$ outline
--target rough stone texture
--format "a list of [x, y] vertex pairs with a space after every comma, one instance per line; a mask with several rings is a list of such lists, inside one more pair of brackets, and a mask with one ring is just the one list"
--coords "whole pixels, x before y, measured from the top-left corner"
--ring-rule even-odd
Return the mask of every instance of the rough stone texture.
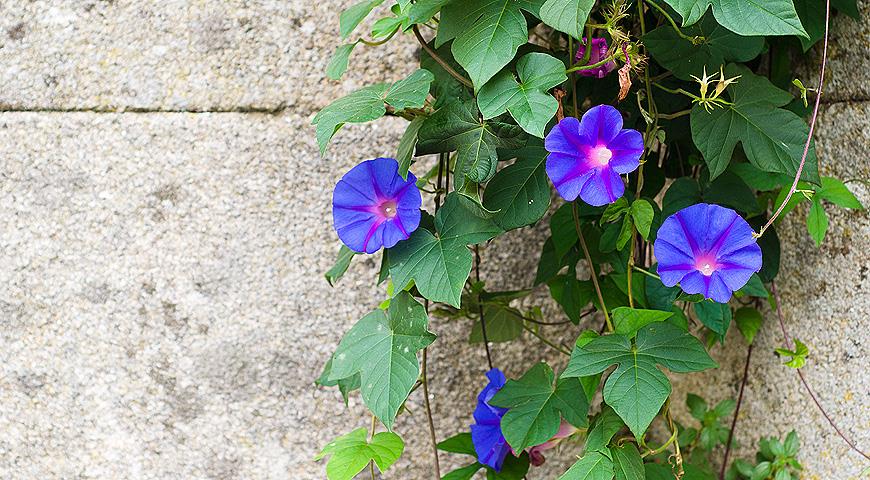
[[[311, 114], [334, 97], [364, 83], [401, 78], [416, 47], [409, 38], [395, 39], [387, 51], [359, 47], [351, 61], [357, 70], [339, 85], [322, 81], [322, 72], [336, 43], [338, 0], [233, 2], [1, 1], [0, 106], [10, 111], [0, 116], [0, 406], [0, 479], [323, 478], [323, 465], [310, 460], [330, 438], [370, 422], [356, 395], [345, 409], [338, 392], [311, 385], [343, 332], [385, 296], [373, 283], [379, 258], [357, 259], [339, 286], [331, 290], [321, 278], [339, 245], [329, 225], [329, 192], [341, 173], [361, 159], [393, 153], [404, 123], [394, 118], [340, 131], [326, 159], [319, 159], [309, 123]], [[813, 349], [806, 374], [829, 412], [859, 445], [870, 450], [870, 378], [866, 371], [868, 349], [870, 216], [831, 207], [831, 230], [824, 246], [816, 250], [806, 233], [801, 208], [779, 229], [785, 242], [780, 289], [789, 330]], [[853, 479], [866, 465], [837, 438], [807, 398], [796, 377], [771, 352], [783, 342], [770, 313], [756, 347], [738, 431], [739, 455], [748, 455], [760, 436], [799, 430], [807, 479]], [[482, 346], [465, 344], [470, 325], [434, 319], [432, 328], [439, 336], [430, 353], [435, 425], [441, 438], [466, 429], [486, 364]], [[863, 180], [870, 178], [870, 102], [828, 104], [819, 122], [818, 141], [824, 174]], [[496, 289], [529, 286], [546, 229], [544, 225], [502, 237], [483, 250], [483, 277]], [[868, 15], [861, 24], [837, 17], [830, 100], [867, 99], [861, 72], [867, 64]], [[736, 395], [745, 347], [737, 334], [713, 353], [723, 368], [676, 381], [677, 399], [692, 390], [714, 401]], [[432, 474], [420, 390], [408, 402], [414, 416], [402, 416], [395, 427], [408, 441], [407, 453], [384, 478], [419, 479]], [[515, 377], [539, 359], [560, 366], [565, 362], [528, 337], [522, 343], [493, 346], [494, 362]], [[554, 478], [569, 464], [573, 450], [566, 447], [528, 478]], [[239, 113], [70, 113], [66, 110], [225, 110]], [[551, 340], [571, 343], [576, 328], [546, 329]], [[870, 204], [868, 184], [849, 183], [864, 204]], [[460, 465], [461, 458], [447, 457], [442, 468]], [[534, 301], [543, 303], [547, 292], [537, 292]], [[547, 315], [559, 314], [545, 303]]]

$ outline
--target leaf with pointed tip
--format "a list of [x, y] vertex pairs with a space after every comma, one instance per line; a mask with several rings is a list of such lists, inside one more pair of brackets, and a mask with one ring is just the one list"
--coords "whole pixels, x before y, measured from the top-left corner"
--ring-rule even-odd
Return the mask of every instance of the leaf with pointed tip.
[[672, 371], [681, 373], [704, 370], [716, 366], [700, 342], [690, 334], [669, 323], [653, 323], [639, 330], [634, 346], [628, 337], [618, 334], [607, 335], [593, 340], [584, 346], [575, 347], [568, 365], [561, 377], [578, 377], [601, 373], [614, 363], [618, 366], [605, 383], [603, 394], [605, 402], [617, 412], [637, 438], [643, 434], [671, 392], [671, 385], [667, 378], [655, 365], [661, 365]]
[[418, 134], [417, 155], [457, 151], [454, 184], [456, 190], [461, 190], [466, 182], [482, 183], [490, 179], [495, 174], [498, 160], [496, 148], [520, 148], [525, 140], [523, 131], [520, 127], [495, 120], [478, 120], [476, 107], [473, 103], [454, 101], [443, 107], [426, 119]]
[[514, 163], [500, 170], [488, 183], [484, 192], [483, 205], [491, 211], [497, 211], [492, 219], [505, 230], [509, 230], [533, 224], [540, 220], [548, 210], [550, 203], [550, 189], [545, 169], [547, 152], [542, 145], [531, 145], [514, 152], [516, 159]]
[[558, 480], [612, 480], [614, 476], [614, 468], [613, 461], [604, 453], [600, 451], [592, 451], [587, 453], [570, 467]]
[[761, 36], [794, 35], [802, 37], [808, 37], [795, 10], [793, 0], [666, 0], [664, 1], [675, 9], [683, 19], [683, 26], [695, 24], [711, 6], [716, 20], [722, 26], [738, 34], [746, 36]]
[[353, 258], [357, 253], [342, 245], [339, 250], [335, 263], [324, 275], [330, 286], [334, 286], [347, 270]]
[[[697, 103], [692, 110], [690, 120], [693, 141], [701, 152], [710, 171], [711, 180], [720, 175], [728, 166], [737, 143], [741, 142], [749, 162], [763, 171], [781, 173], [794, 177], [800, 163], [808, 133], [808, 127], [805, 121], [790, 111], [780, 108], [792, 101], [792, 96], [774, 86], [765, 78], [754, 74], [746, 67], [730, 64], [724, 69], [727, 78], [740, 76], [739, 82], [727, 88], [734, 104], [714, 107], [710, 113]], [[816, 184], [820, 182], [815, 148], [811, 144], [801, 178]]]
[[442, 8], [442, 22], [457, 23], [458, 27], [455, 31], [455, 38], [451, 47], [455, 59], [468, 73], [477, 92], [480, 88], [514, 58], [519, 47], [528, 42], [528, 33], [526, 21], [516, 0], [470, 0], [463, 2], [454, 2]]
[[529, 447], [545, 443], [557, 433], [563, 418], [574, 426], [581, 428], [587, 425], [588, 404], [584, 395], [578, 394], [582, 391], [579, 381], [575, 378], [564, 378], [556, 381], [552, 369], [545, 363], [539, 363], [530, 368], [519, 380], [508, 380], [504, 387], [490, 400], [491, 404], [509, 409], [501, 419], [501, 430], [508, 444], [516, 451], [522, 451]]
[[732, 319], [732, 313], [730, 308], [727, 304], [723, 304], [705, 300], [694, 305], [695, 312], [701, 322], [707, 327], [721, 337], [724, 337], [728, 330]]
[[358, 44], [355, 41], [354, 43], [346, 44], [340, 46], [336, 48], [335, 52], [326, 69], [326, 73], [327, 77], [333, 80], [339, 80], [348, 68], [349, 57], [354, 48]]
[[353, 5], [342, 12], [339, 19], [340, 27], [340, 34], [342, 39], [346, 39], [356, 28], [372, 11], [376, 7], [381, 4], [385, 0], [365, 0]]
[[672, 316], [673, 312], [640, 309], [636, 309], [627, 307], [617, 307], [612, 312], [612, 319], [615, 333], [624, 335], [630, 338], [634, 338], [638, 331], [645, 326], [652, 323], [664, 321]]
[[436, 336], [427, 330], [428, 320], [424, 307], [406, 292], [400, 292], [391, 302], [387, 312], [377, 309], [363, 317], [345, 334], [333, 358], [330, 380], [339, 380], [360, 373], [362, 399], [366, 405], [387, 427], [391, 428], [400, 407], [406, 399], [419, 375], [419, 366], [416, 353], [433, 342]]
[[446, 241], [457, 240], [468, 245], [486, 242], [504, 231], [493, 222], [492, 218], [471, 199], [456, 192], [452, 192], [446, 196], [443, 206], [439, 210], [435, 218], [435, 225], [441, 240]]
[[382, 432], [374, 434], [371, 440], [367, 441], [367, 429], [359, 428], [347, 434], [337, 438], [325, 446], [321, 452], [315, 457], [315, 461], [330, 456], [326, 469], [328, 480], [350, 480], [361, 471], [372, 461], [376, 464], [381, 472], [386, 471], [401, 455], [404, 449], [404, 443], [399, 436], [391, 432]]
[[459, 308], [461, 299], [461, 293], [472, 267], [472, 256], [465, 243], [457, 239], [445, 240], [436, 237], [426, 229], [419, 228], [406, 240], [400, 242], [389, 250], [390, 272], [393, 282], [402, 289], [413, 280], [417, 288], [424, 297], [434, 302], [444, 302]]
[[543, 22], [557, 30], [568, 34], [578, 40], [583, 38], [584, 28], [590, 12], [595, 3], [595, 0], [547, 0], [540, 8], [539, 16]]
[[621, 446], [609, 448], [614, 462], [615, 480], [645, 480], [643, 460], [635, 444], [631, 443], [627, 443]]

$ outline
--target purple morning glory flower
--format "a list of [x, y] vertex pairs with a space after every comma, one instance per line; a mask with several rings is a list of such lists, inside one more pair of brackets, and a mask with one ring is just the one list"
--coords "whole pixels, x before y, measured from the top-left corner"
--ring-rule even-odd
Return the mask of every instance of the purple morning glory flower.
[[374, 253], [382, 247], [390, 248], [400, 241], [409, 238], [410, 234], [420, 225], [422, 197], [415, 184], [417, 178], [409, 172], [405, 181], [398, 173], [398, 162], [391, 158], [378, 158], [360, 163], [347, 172], [336, 185], [333, 194], [333, 213], [334, 227], [341, 241], [354, 252]]
[[760, 270], [762, 263], [762, 252], [753, 235], [753, 231], [749, 224], [733, 210], [717, 205], [702, 203], [685, 208], [667, 218], [658, 231], [654, 249], [658, 265], [657, 270], [663, 284], [670, 287], [679, 283], [683, 291], [690, 294], [701, 294], [719, 303], [727, 303], [734, 291], [743, 287], [754, 273]]
[[[592, 48], [588, 62], [589, 65], [595, 64], [607, 58], [608, 46], [606, 39], [602, 38], [592, 38], [591, 47]], [[594, 69], [586, 70], [581, 70], [576, 73], [582, 76], [603, 78], [611, 72], [616, 69], [616, 63], [612, 60]], [[580, 61], [585, 56], [586, 48], [586, 39], [584, 36], [583, 43], [579, 46], [574, 59]]]
[[493, 406], [488, 403], [492, 398], [506, 383], [506, 378], [500, 370], [493, 368], [486, 375], [489, 380], [488, 385], [479, 393], [477, 405], [474, 411], [475, 424], [470, 426], [473, 444], [479, 462], [492, 468], [500, 472], [506, 456], [511, 450], [502, 433], [500, 426], [501, 419], [508, 409]]
[[623, 195], [625, 187], [620, 174], [627, 174], [637, 169], [644, 147], [641, 133], [632, 129], [623, 129], [623, 119], [618, 110], [610, 105], [599, 105], [588, 110], [579, 121], [573, 117], [566, 117], [553, 127], [545, 139], [545, 148], [549, 152], [546, 164], [546, 172], [558, 192], [565, 200], [572, 201], [579, 197], [589, 205], [600, 206], [614, 202]]

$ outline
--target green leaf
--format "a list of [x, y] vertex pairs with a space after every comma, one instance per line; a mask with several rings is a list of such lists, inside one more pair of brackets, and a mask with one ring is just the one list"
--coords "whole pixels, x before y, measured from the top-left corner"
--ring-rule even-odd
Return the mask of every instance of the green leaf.
[[746, 36], [762, 36], [795, 35], [807, 38], [807, 34], [801, 24], [791, 0], [664, 0], [676, 10], [683, 19], [683, 25], [691, 25], [698, 21], [711, 5], [715, 19], [722, 26], [738, 34]]
[[708, 409], [708, 405], [704, 399], [697, 395], [689, 393], [686, 397], [686, 404], [692, 416], [698, 421], [703, 422]]
[[340, 33], [342, 39], [346, 39], [356, 28], [371, 12], [374, 8], [381, 4], [385, 0], [365, 0], [350, 7], [342, 12], [339, 19], [340, 25]]
[[567, 274], [561, 275], [557, 275], [548, 282], [548, 286], [552, 297], [561, 307], [571, 322], [578, 325], [581, 314], [581, 310], [593, 300], [594, 294], [593, 286], [591, 281], [579, 281], [576, 277], [576, 271], [574, 267], [569, 267]]
[[776, 348], [775, 351], [779, 356], [792, 357], [784, 363], [787, 366], [797, 369], [801, 368], [805, 364], [809, 351], [808, 347], [802, 342], [796, 338], [794, 339], [795, 347], [793, 351], [785, 348]]
[[846, 186], [842, 181], [832, 177], [822, 177], [821, 182], [821, 188], [816, 191], [815, 197], [822, 200], [826, 200], [839, 206], [846, 208], [862, 210], [863, 206], [855, 196]]
[[[660, 279], [651, 277], [646, 279], [645, 286], [645, 292], [649, 307], [654, 310], [664, 311], [673, 308], [674, 302], [681, 291], [679, 286], [667, 287], [662, 283]], [[649, 271], [656, 271], [656, 267], [652, 266]]]
[[600, 451], [592, 451], [587, 453], [581, 458], [567, 471], [563, 475], [559, 477], [559, 480], [612, 480], [614, 476], [614, 468], [613, 461], [605, 454]]
[[540, 220], [548, 210], [550, 203], [550, 189], [545, 169], [547, 152], [541, 144], [526, 147], [515, 152], [516, 158], [515, 162], [497, 172], [487, 185], [483, 197], [483, 206], [496, 213], [492, 219], [505, 230], [509, 230], [533, 224]]
[[481, 463], [476, 462], [472, 464], [449, 472], [445, 474], [442, 478], [442, 480], [471, 480], [474, 476], [480, 469], [484, 467]]
[[742, 307], [735, 312], [734, 319], [739, 330], [747, 342], [747, 343], [752, 344], [756, 335], [760, 328], [763, 322], [763, 318], [760, 312], [754, 308], [750, 307]]
[[631, 205], [631, 215], [634, 221], [634, 224], [643, 239], [648, 240], [654, 216], [654, 210], [651, 204], [647, 201], [642, 199], [637, 199]]
[[641, 437], [671, 392], [671, 385], [666, 376], [657, 368], [657, 364], [679, 373], [704, 370], [716, 366], [700, 342], [690, 334], [668, 323], [653, 323], [639, 330], [634, 347], [628, 336], [613, 334], [595, 339], [583, 347], [575, 347], [568, 365], [561, 377], [580, 377], [602, 372], [615, 363], [617, 367], [606, 381], [603, 392], [604, 400], [616, 411], [629, 427], [636, 437]]
[[645, 480], [645, 474], [643, 460], [635, 444], [631, 443], [627, 443], [620, 447], [614, 447], [610, 449], [614, 464], [615, 480]]
[[467, 181], [482, 183], [490, 179], [495, 174], [498, 158], [496, 148], [520, 148], [523, 144], [522, 131], [520, 127], [495, 120], [487, 121], [478, 121], [476, 108], [471, 102], [451, 102], [426, 119], [418, 134], [417, 155], [439, 153], [457, 150], [454, 186], [459, 191]]
[[525, 131], [542, 139], [546, 125], [553, 118], [558, 108], [558, 103], [554, 97], [545, 92], [550, 89], [566, 81], [565, 67], [562, 61], [543, 53], [528, 53], [517, 61], [517, 71], [520, 82], [516, 81], [512, 72], [506, 69], [501, 71], [498, 75], [480, 89], [477, 99], [479, 108], [485, 119], [493, 118], [507, 111]]
[[[484, 320], [486, 324], [487, 340], [494, 343], [512, 341], [520, 337], [523, 331], [523, 318], [520, 312], [513, 308], [504, 305], [496, 304], [486, 304], [483, 309]], [[471, 333], [469, 339], [469, 343], [479, 343], [483, 341], [481, 322], [477, 321], [473, 323]]]
[[662, 203], [662, 218], [667, 218], [678, 211], [702, 201], [701, 191], [697, 181], [694, 179], [686, 177], [682, 177], [675, 180], [669, 187], [664, 196]]
[[539, 363], [529, 369], [519, 380], [508, 380], [504, 387], [491, 399], [490, 404], [508, 409], [501, 421], [501, 428], [507, 442], [516, 451], [522, 451], [529, 447], [544, 443], [557, 434], [562, 418], [577, 427], [586, 427], [588, 404], [584, 395], [577, 395], [582, 391], [579, 381], [575, 378], [561, 378], [554, 383], [555, 376], [551, 368], [545, 363]]
[[709, 13], [696, 24], [683, 30], [684, 34], [690, 37], [701, 37], [700, 43], [696, 44], [689, 40], [679, 36], [670, 25], [664, 25], [649, 32], [643, 39], [653, 58], [664, 67], [672, 71], [677, 78], [687, 81], [691, 80], [691, 74], [701, 78], [705, 66], [708, 73], [718, 72], [720, 66], [732, 62], [744, 62], [754, 59], [764, 48], [764, 38], [759, 36], [751, 37], [740, 36], [719, 25]]
[[584, 28], [590, 12], [595, 3], [595, 0], [547, 0], [540, 8], [539, 16], [543, 22], [557, 30], [568, 34], [578, 40], [583, 38], [584, 32]]
[[404, 288], [412, 279], [424, 297], [434, 302], [444, 302], [459, 308], [462, 289], [472, 267], [472, 256], [465, 243], [458, 239], [444, 240], [437, 238], [427, 230], [419, 228], [406, 240], [389, 249], [390, 271], [393, 281], [400, 288]]
[[823, 207], [819, 198], [815, 197], [812, 202], [807, 218], [807, 227], [810, 234], [817, 246], [820, 246], [823, 241], [828, 228], [828, 219]]
[[400, 292], [391, 302], [388, 311], [377, 309], [363, 317], [345, 334], [334, 356], [330, 380], [342, 379], [359, 373], [361, 378], [361, 394], [366, 406], [390, 429], [398, 411], [410, 392], [419, 375], [419, 367], [416, 352], [432, 343], [436, 336], [427, 330], [428, 320], [424, 307], [406, 292]]
[[[790, 111], [780, 108], [791, 101], [791, 95], [775, 87], [765, 78], [754, 74], [746, 67], [729, 64], [725, 71], [726, 77], [740, 76], [738, 83], [727, 87], [734, 104], [715, 107], [710, 113], [698, 104], [693, 107], [690, 118], [692, 135], [695, 144], [702, 153], [710, 171], [710, 178], [714, 179], [727, 168], [737, 143], [741, 142], [747, 158], [755, 166], [764, 171], [781, 173], [794, 177], [801, 160], [808, 133], [808, 127], [805, 121]], [[814, 183], [820, 183], [815, 148], [811, 146], [801, 178]]]
[[705, 300], [694, 305], [695, 312], [701, 322], [708, 328], [714, 332], [720, 337], [724, 337], [730, 325], [732, 318], [732, 313], [730, 307], [726, 304], [719, 303]]
[[671, 317], [674, 312], [666, 311], [648, 310], [625, 307], [617, 307], [612, 312], [612, 319], [615, 333], [623, 335], [629, 338], [634, 338], [639, 329], [649, 324], [657, 322], [661, 322]]
[[433, 78], [432, 74], [426, 70], [419, 69], [408, 77], [393, 84], [383, 83], [367, 86], [335, 101], [323, 109], [314, 117], [312, 124], [316, 125], [316, 135], [322, 156], [330, 140], [345, 123], [363, 123], [378, 119], [386, 113], [385, 102], [398, 110], [412, 107], [417, 108], [422, 107], [428, 94], [429, 86]]
[[410, 167], [412, 158], [418, 139], [418, 133], [426, 117], [415, 117], [408, 125], [400, 141], [398, 146], [396, 159], [399, 165], [399, 173], [403, 180], [407, 179], [407, 174]]
[[593, 421], [590, 427], [586, 438], [585, 451], [590, 451], [603, 450], [607, 448], [614, 435], [622, 429], [624, 423], [617, 413], [608, 405], [604, 404], [601, 412]]
[[391, 432], [379, 432], [372, 437], [371, 442], [367, 441], [367, 429], [359, 428], [347, 434], [337, 438], [325, 446], [321, 452], [315, 457], [315, 461], [330, 456], [326, 469], [328, 480], [350, 480], [373, 460], [381, 472], [386, 471], [401, 455], [404, 449], [404, 443], [399, 436]]
[[348, 68], [349, 57], [354, 48], [357, 45], [357, 42], [338, 46], [326, 69], [326, 73], [327, 77], [333, 80], [339, 80]]
[[360, 376], [358, 373], [346, 378], [335, 380], [330, 380], [329, 377], [332, 371], [333, 356], [327, 361], [319, 378], [314, 382], [318, 385], [328, 387], [338, 386], [340, 392], [346, 405], [348, 404], [349, 393], [360, 388]]
[[435, 223], [441, 241], [459, 241], [467, 245], [485, 242], [502, 233], [501, 228], [471, 199], [456, 192], [451, 192], [446, 197], [443, 205], [435, 216]]
[[469, 432], [465, 432], [453, 436], [438, 443], [437, 448], [446, 452], [464, 454], [476, 456], [471, 435]]
[[774, 190], [788, 184], [789, 186], [792, 180], [787, 176], [782, 174], [765, 172], [749, 163], [732, 163], [728, 169], [740, 177], [750, 188], [761, 191], [767, 191]]
[[528, 472], [530, 465], [529, 455], [523, 452], [519, 458], [509, 454], [506, 457], [500, 473], [489, 467], [485, 467], [487, 471], [486, 480], [523, 480]]
[[449, 36], [456, 34], [451, 49], [455, 59], [468, 73], [476, 92], [514, 58], [519, 47], [528, 42], [528, 32], [525, 18], [515, 0], [471, 0], [463, 2], [453, 2], [442, 8], [440, 29], [449, 26], [449, 32], [443, 37], [439, 31], [438, 45], [442, 44]]
[[339, 250], [335, 263], [325, 274], [325, 277], [330, 286], [334, 286], [347, 270], [351, 261], [356, 254], [357, 253], [342, 245]]
[[764, 285], [761, 279], [757, 273], [754, 273], [750, 278], [746, 285], [737, 291], [743, 295], [745, 295], [760, 298], [767, 298], [769, 294]]

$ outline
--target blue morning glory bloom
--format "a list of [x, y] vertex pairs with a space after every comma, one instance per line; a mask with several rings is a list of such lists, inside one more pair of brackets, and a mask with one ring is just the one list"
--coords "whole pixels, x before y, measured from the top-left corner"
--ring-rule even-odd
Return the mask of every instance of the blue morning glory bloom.
[[722, 206], [700, 203], [683, 209], [667, 218], [658, 231], [654, 247], [655, 256], [658, 262], [657, 270], [663, 284], [670, 287], [679, 283], [682, 290], [689, 294], [702, 294], [706, 297], [720, 303], [729, 302], [733, 292], [745, 286], [753, 274], [762, 268], [762, 253], [749, 224], [733, 210]]
[[500, 426], [501, 419], [508, 409], [493, 406], [488, 403], [492, 398], [506, 383], [506, 378], [500, 370], [493, 368], [486, 375], [489, 380], [488, 385], [479, 393], [477, 405], [474, 411], [475, 424], [470, 426], [473, 444], [479, 462], [492, 468], [496, 471], [501, 471], [505, 458], [511, 450], [502, 433]]
[[418, 228], [421, 216], [422, 197], [415, 184], [417, 179], [410, 171], [404, 181], [398, 173], [398, 162], [391, 158], [378, 158], [359, 163], [345, 174], [335, 187], [333, 195], [333, 213], [334, 227], [340, 239], [347, 247], [356, 252], [374, 253], [382, 247], [390, 248], [400, 241], [409, 238], [410, 234]]
[[574, 201], [578, 196], [589, 205], [600, 206], [614, 202], [623, 195], [625, 187], [620, 175], [629, 173], [637, 169], [644, 149], [643, 136], [636, 130], [623, 128], [623, 117], [617, 109], [609, 105], [599, 105], [588, 110], [581, 118], [566, 117], [553, 127], [545, 138], [545, 147], [548, 152], [545, 168], [547, 174], [561, 197], [568, 201]]

